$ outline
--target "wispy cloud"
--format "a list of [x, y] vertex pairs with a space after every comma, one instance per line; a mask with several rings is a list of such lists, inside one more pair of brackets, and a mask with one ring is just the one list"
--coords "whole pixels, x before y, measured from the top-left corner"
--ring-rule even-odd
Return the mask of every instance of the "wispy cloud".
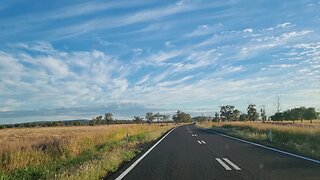
[[[136, 0], [128, 2], [110, 1], [67, 2], [62, 6], [56, 2], [37, 2], [35, 9], [16, 0], [14, 7], [9, 1], [0, 5], [0, 113], [0, 122], [4, 119], [14, 120], [14, 115], [34, 114], [41, 119], [41, 109], [49, 110], [51, 119], [89, 117], [93, 114], [106, 111], [105, 107], [114, 106], [118, 117], [126, 117], [142, 114], [147, 110], [157, 110], [170, 113], [177, 109], [183, 109], [193, 113], [214, 111], [222, 104], [233, 104], [243, 111], [249, 102], [267, 106], [267, 112], [272, 114], [274, 97], [280, 95], [283, 102], [283, 109], [308, 104], [319, 107], [320, 51], [320, 30], [316, 25], [319, 21], [318, 14], [319, 4], [308, 5], [303, 1], [251, 3], [249, 10], [246, 2], [231, 0], [216, 2], [206, 0], [196, 1], [150, 1]], [[125, 113], [130, 108], [131, 115]], [[58, 117], [53, 117], [56, 112]]]

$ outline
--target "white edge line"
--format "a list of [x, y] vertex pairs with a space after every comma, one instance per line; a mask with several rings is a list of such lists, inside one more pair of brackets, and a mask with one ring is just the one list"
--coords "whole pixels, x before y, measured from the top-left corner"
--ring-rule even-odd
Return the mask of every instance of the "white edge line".
[[214, 158], [227, 170], [233, 170], [219, 158]]
[[150, 153], [152, 149], [153, 149], [167, 136], [174, 130], [176, 129], [176, 127], [172, 129], [164, 136], [155, 144], [147, 151], [138, 159], [132, 164], [123, 172], [116, 178], [116, 180], [120, 180], [126, 176], [141, 160], [149, 153]]
[[229, 164], [235, 169], [237, 170], [241, 170], [241, 168], [240, 168], [235, 164], [228, 159], [227, 158], [223, 158], [223, 160], [224, 160]]
[[281, 153], [291, 156], [306, 160], [316, 163], [320, 164], [320, 161], [318, 160], [313, 159], [309, 158], [299, 155], [291, 153], [277, 149], [270, 147], [259, 144], [245, 140], [234, 137], [227, 135], [223, 134], [207, 129], [199, 127], [200, 128], [215, 134], [236, 140], [253, 145], [270, 150]]

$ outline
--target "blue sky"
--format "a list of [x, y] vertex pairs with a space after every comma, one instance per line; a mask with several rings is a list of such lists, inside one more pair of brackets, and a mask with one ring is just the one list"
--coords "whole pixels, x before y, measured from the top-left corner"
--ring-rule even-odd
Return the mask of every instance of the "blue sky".
[[140, 0], [120, 1], [48, 1], [2, 0], [0, 6], [0, 123], [11, 123], [28, 121], [88, 118], [111, 110], [118, 119], [131, 119], [133, 115], [142, 115], [148, 111], [158, 111], [170, 114], [179, 108], [195, 115], [200, 114], [211, 115], [218, 110], [220, 105], [232, 104], [244, 112], [248, 103], [255, 103], [258, 107], [264, 105], [269, 114], [274, 113], [276, 97], [280, 97], [282, 110], [303, 105], [320, 108], [320, 0], [310, 0], [280, 1], [275, 0], [263, 1], [236, 0], [214, 1], [209, 0], [153, 1]]

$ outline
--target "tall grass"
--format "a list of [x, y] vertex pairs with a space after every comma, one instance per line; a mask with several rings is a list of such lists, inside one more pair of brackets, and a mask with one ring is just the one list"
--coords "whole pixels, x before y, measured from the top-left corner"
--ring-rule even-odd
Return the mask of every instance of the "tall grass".
[[111, 172], [115, 171], [122, 162], [132, 159], [140, 150], [139, 145], [155, 140], [168, 130], [174, 126], [170, 125], [161, 126], [157, 124], [151, 125], [123, 125], [101, 126], [63, 127], [32, 128], [16, 129], [6, 129], [0, 130], [0, 179], [89, 179], [97, 179], [106, 175]]
[[[303, 123], [294, 123], [276, 124], [257, 122], [224, 122], [222, 123], [204, 123], [200, 124], [200, 126], [208, 128], [227, 134], [245, 139], [267, 145], [279, 148], [285, 150], [303, 155], [317, 159], [320, 159], [320, 123], [307, 124]], [[272, 140], [270, 143], [269, 134], [269, 130], [272, 130]]]

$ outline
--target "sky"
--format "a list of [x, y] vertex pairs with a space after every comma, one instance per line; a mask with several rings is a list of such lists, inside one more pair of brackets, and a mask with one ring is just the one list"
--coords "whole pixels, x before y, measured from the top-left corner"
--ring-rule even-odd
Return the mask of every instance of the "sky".
[[81, 1], [61, 0], [53, 1], [1, 0], [0, 5], [0, 123], [14, 123], [18, 122], [88, 118], [111, 111], [117, 119], [130, 119], [135, 115], [142, 115], [149, 111], [171, 114], [178, 109], [196, 115], [212, 115], [219, 110], [219, 106], [229, 104], [234, 105], [244, 113], [248, 104], [253, 103], [259, 108], [265, 106], [269, 116], [276, 111], [276, 97], [280, 98], [281, 110], [302, 106], [320, 108], [320, 0], [298, 0], [292, 1], [270, 0], [195, 0], [165, 0], [153, 1], [141, 0], [119, 1], [104, 1], [100, 0]]

